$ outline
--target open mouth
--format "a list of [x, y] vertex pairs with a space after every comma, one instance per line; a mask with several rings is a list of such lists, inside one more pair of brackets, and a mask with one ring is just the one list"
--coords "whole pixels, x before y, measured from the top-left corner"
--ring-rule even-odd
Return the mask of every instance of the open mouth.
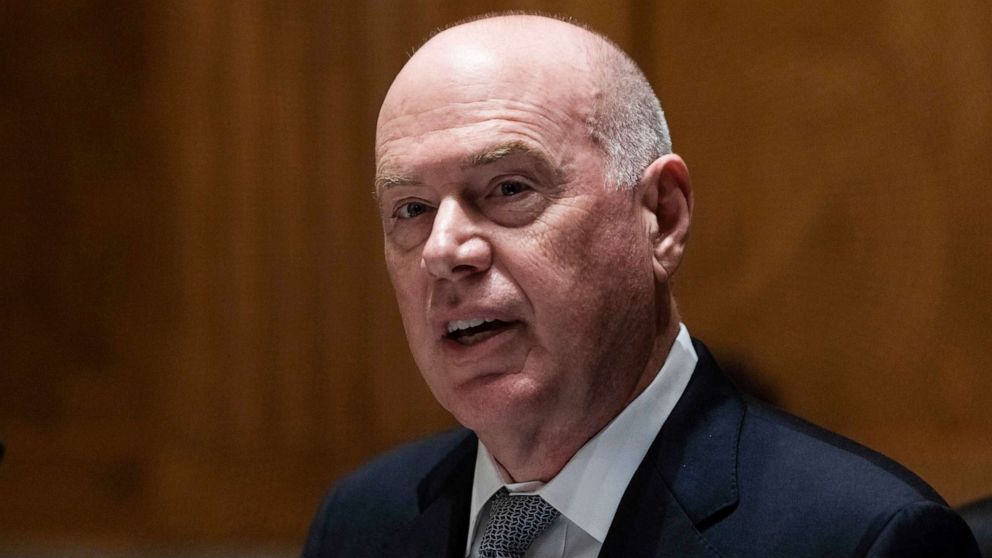
[[504, 331], [513, 326], [516, 322], [509, 322], [493, 319], [483, 319], [462, 320], [456, 320], [448, 323], [447, 328], [447, 332], [444, 337], [463, 345], [471, 345], [479, 343], [496, 335]]

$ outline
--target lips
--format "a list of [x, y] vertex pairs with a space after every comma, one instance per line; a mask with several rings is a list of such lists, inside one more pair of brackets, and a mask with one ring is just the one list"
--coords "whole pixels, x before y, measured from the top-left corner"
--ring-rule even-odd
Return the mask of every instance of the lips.
[[484, 341], [508, 329], [516, 323], [493, 318], [473, 318], [461, 320], [452, 320], [446, 324], [444, 337], [462, 345], [473, 345]]

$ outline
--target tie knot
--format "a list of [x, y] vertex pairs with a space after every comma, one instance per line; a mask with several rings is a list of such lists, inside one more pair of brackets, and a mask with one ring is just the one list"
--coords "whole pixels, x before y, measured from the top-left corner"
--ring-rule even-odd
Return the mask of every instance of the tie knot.
[[522, 558], [535, 539], [549, 527], [559, 514], [556, 509], [538, 495], [511, 495], [504, 486], [490, 500], [489, 522], [483, 535], [480, 546], [480, 555], [485, 558]]

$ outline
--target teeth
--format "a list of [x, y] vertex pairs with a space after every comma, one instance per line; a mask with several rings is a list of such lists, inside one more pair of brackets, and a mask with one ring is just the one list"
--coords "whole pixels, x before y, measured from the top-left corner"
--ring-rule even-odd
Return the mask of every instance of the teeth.
[[457, 331], [479, 326], [487, 322], [495, 321], [494, 319], [474, 318], [476, 319], [462, 320], [453, 320], [447, 324], [447, 333], [450, 334]]

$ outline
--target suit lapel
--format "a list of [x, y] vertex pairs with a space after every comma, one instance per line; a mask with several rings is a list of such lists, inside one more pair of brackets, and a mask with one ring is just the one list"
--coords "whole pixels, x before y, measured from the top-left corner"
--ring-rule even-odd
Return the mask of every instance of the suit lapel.
[[418, 488], [419, 514], [384, 545], [384, 556], [415, 557], [460, 558], [464, 555], [468, 526], [468, 520], [477, 443], [477, 438], [467, 430], [466, 437], [424, 479]]
[[695, 347], [699, 360], [685, 392], [660, 431], [625, 492], [601, 552], [600, 557], [712, 557], [721, 555], [705, 541], [704, 531], [732, 511], [737, 502], [737, 448], [745, 407], [736, 390], [719, 370], [708, 350], [697, 341]]
[[636, 558], [645, 557], [712, 558], [720, 556], [708, 544], [656, 471], [642, 468], [635, 476], [625, 494], [600, 553], [600, 558]]

